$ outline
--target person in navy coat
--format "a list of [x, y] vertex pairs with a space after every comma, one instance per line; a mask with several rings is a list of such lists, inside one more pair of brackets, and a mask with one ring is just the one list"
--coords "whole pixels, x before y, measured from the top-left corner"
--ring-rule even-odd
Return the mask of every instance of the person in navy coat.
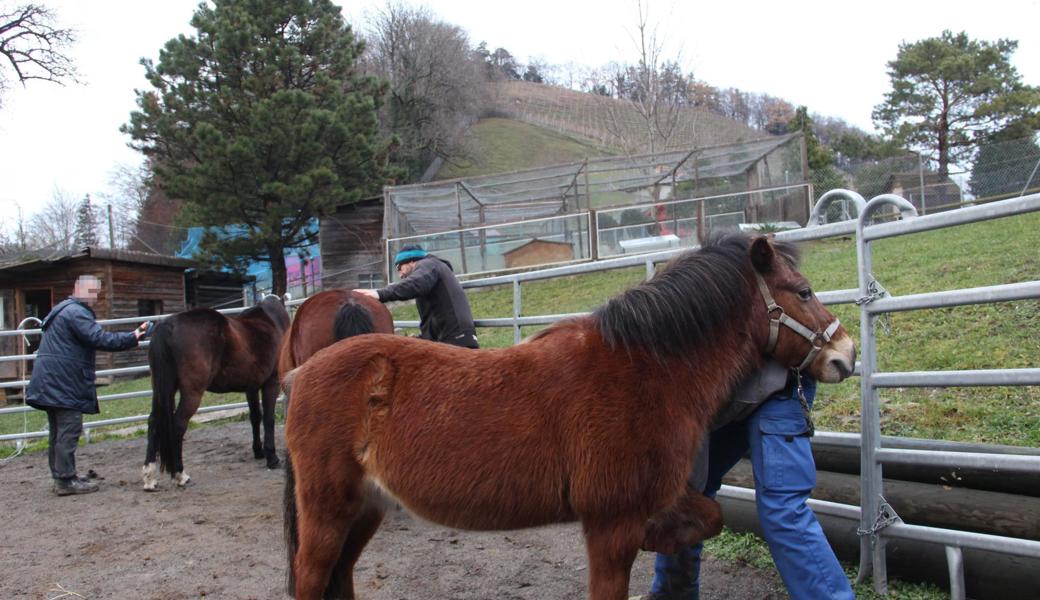
[[75, 454], [83, 427], [83, 413], [94, 414], [100, 412], [95, 385], [95, 350], [118, 351], [135, 347], [147, 330], [147, 321], [132, 332], [115, 333], [106, 331], [97, 323], [95, 314], [91, 307], [96, 301], [101, 288], [101, 281], [94, 275], [81, 275], [75, 283], [72, 296], [55, 306], [42, 322], [43, 337], [37, 353], [26, 397], [27, 405], [47, 412], [49, 427], [49, 464], [54, 482], [53, 492], [60, 496], [89, 493], [99, 490], [97, 484], [77, 476]]

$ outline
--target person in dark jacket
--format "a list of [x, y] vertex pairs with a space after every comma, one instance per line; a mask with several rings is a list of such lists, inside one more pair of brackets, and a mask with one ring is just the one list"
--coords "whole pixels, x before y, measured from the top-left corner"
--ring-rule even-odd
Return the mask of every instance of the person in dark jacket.
[[47, 412], [49, 427], [49, 464], [54, 482], [53, 492], [60, 496], [89, 493], [98, 490], [97, 484], [76, 476], [75, 453], [83, 426], [83, 413], [94, 414], [100, 412], [95, 386], [95, 350], [116, 351], [134, 348], [147, 329], [147, 321], [132, 332], [119, 333], [107, 332], [101, 328], [91, 307], [97, 299], [101, 286], [100, 280], [92, 275], [82, 275], [76, 281], [72, 296], [55, 306], [42, 322], [43, 337], [37, 353], [26, 397], [27, 405]]
[[371, 296], [382, 302], [415, 299], [420, 319], [421, 338], [471, 348], [479, 348], [470, 307], [464, 291], [456, 278], [449, 262], [428, 253], [419, 246], [406, 246], [396, 255], [394, 263], [402, 280], [379, 290], [357, 289], [353, 291]]

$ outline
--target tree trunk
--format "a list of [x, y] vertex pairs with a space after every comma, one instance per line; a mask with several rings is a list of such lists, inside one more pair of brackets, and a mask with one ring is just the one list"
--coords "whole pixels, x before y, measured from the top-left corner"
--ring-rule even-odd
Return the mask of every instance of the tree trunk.
[[272, 281], [272, 293], [281, 297], [287, 290], [287, 272], [283, 249], [280, 247], [269, 247]]

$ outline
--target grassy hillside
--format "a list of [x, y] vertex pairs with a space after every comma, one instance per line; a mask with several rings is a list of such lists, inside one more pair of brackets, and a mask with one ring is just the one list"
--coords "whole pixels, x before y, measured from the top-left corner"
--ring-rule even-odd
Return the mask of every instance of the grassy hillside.
[[[923, 234], [882, 240], [874, 244], [875, 277], [894, 295], [964, 288], [1040, 279], [1040, 259], [1033, 250], [1040, 242], [1040, 215], [1032, 214]], [[1012, 368], [1036, 367], [1040, 351], [1040, 304], [1036, 300], [956, 308], [895, 313], [887, 319], [889, 330], [879, 334], [879, 368], [892, 371]], [[884, 434], [1040, 447], [1040, 392], [1035, 388], [996, 387], [992, 388], [904, 389], [883, 390], [882, 428]], [[551, 314], [590, 310], [645, 276], [643, 267], [523, 284], [523, 315]], [[818, 291], [856, 288], [854, 241], [847, 238], [804, 244], [802, 269]], [[859, 430], [859, 378], [853, 378], [839, 385], [820, 387], [815, 414], [819, 429], [854, 432]], [[512, 314], [512, 288], [506, 286], [469, 293], [476, 318], [507, 317]], [[855, 339], [859, 340], [859, 310], [854, 304], [831, 307]], [[512, 344], [512, 329], [500, 328], [479, 331], [483, 347], [500, 347]], [[414, 307], [406, 305], [393, 308], [396, 319], [417, 319]], [[524, 328], [525, 337], [539, 328]]]
[[437, 179], [448, 179], [507, 172], [557, 164], [580, 161], [589, 157], [604, 156], [605, 151], [580, 138], [566, 135], [515, 120], [500, 118], [481, 119], [463, 135], [462, 142], [468, 156], [445, 165], [437, 175]]

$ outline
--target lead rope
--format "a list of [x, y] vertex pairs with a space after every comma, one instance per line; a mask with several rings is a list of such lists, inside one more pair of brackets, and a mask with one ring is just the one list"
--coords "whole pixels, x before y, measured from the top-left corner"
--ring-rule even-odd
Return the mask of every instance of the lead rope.
[[804, 416], [808, 433], [808, 437], [813, 437], [815, 434], [815, 427], [811, 415], [811, 411], [805, 396], [800, 373], [797, 369], [792, 369], [795, 375], [796, 382], [797, 394]]

